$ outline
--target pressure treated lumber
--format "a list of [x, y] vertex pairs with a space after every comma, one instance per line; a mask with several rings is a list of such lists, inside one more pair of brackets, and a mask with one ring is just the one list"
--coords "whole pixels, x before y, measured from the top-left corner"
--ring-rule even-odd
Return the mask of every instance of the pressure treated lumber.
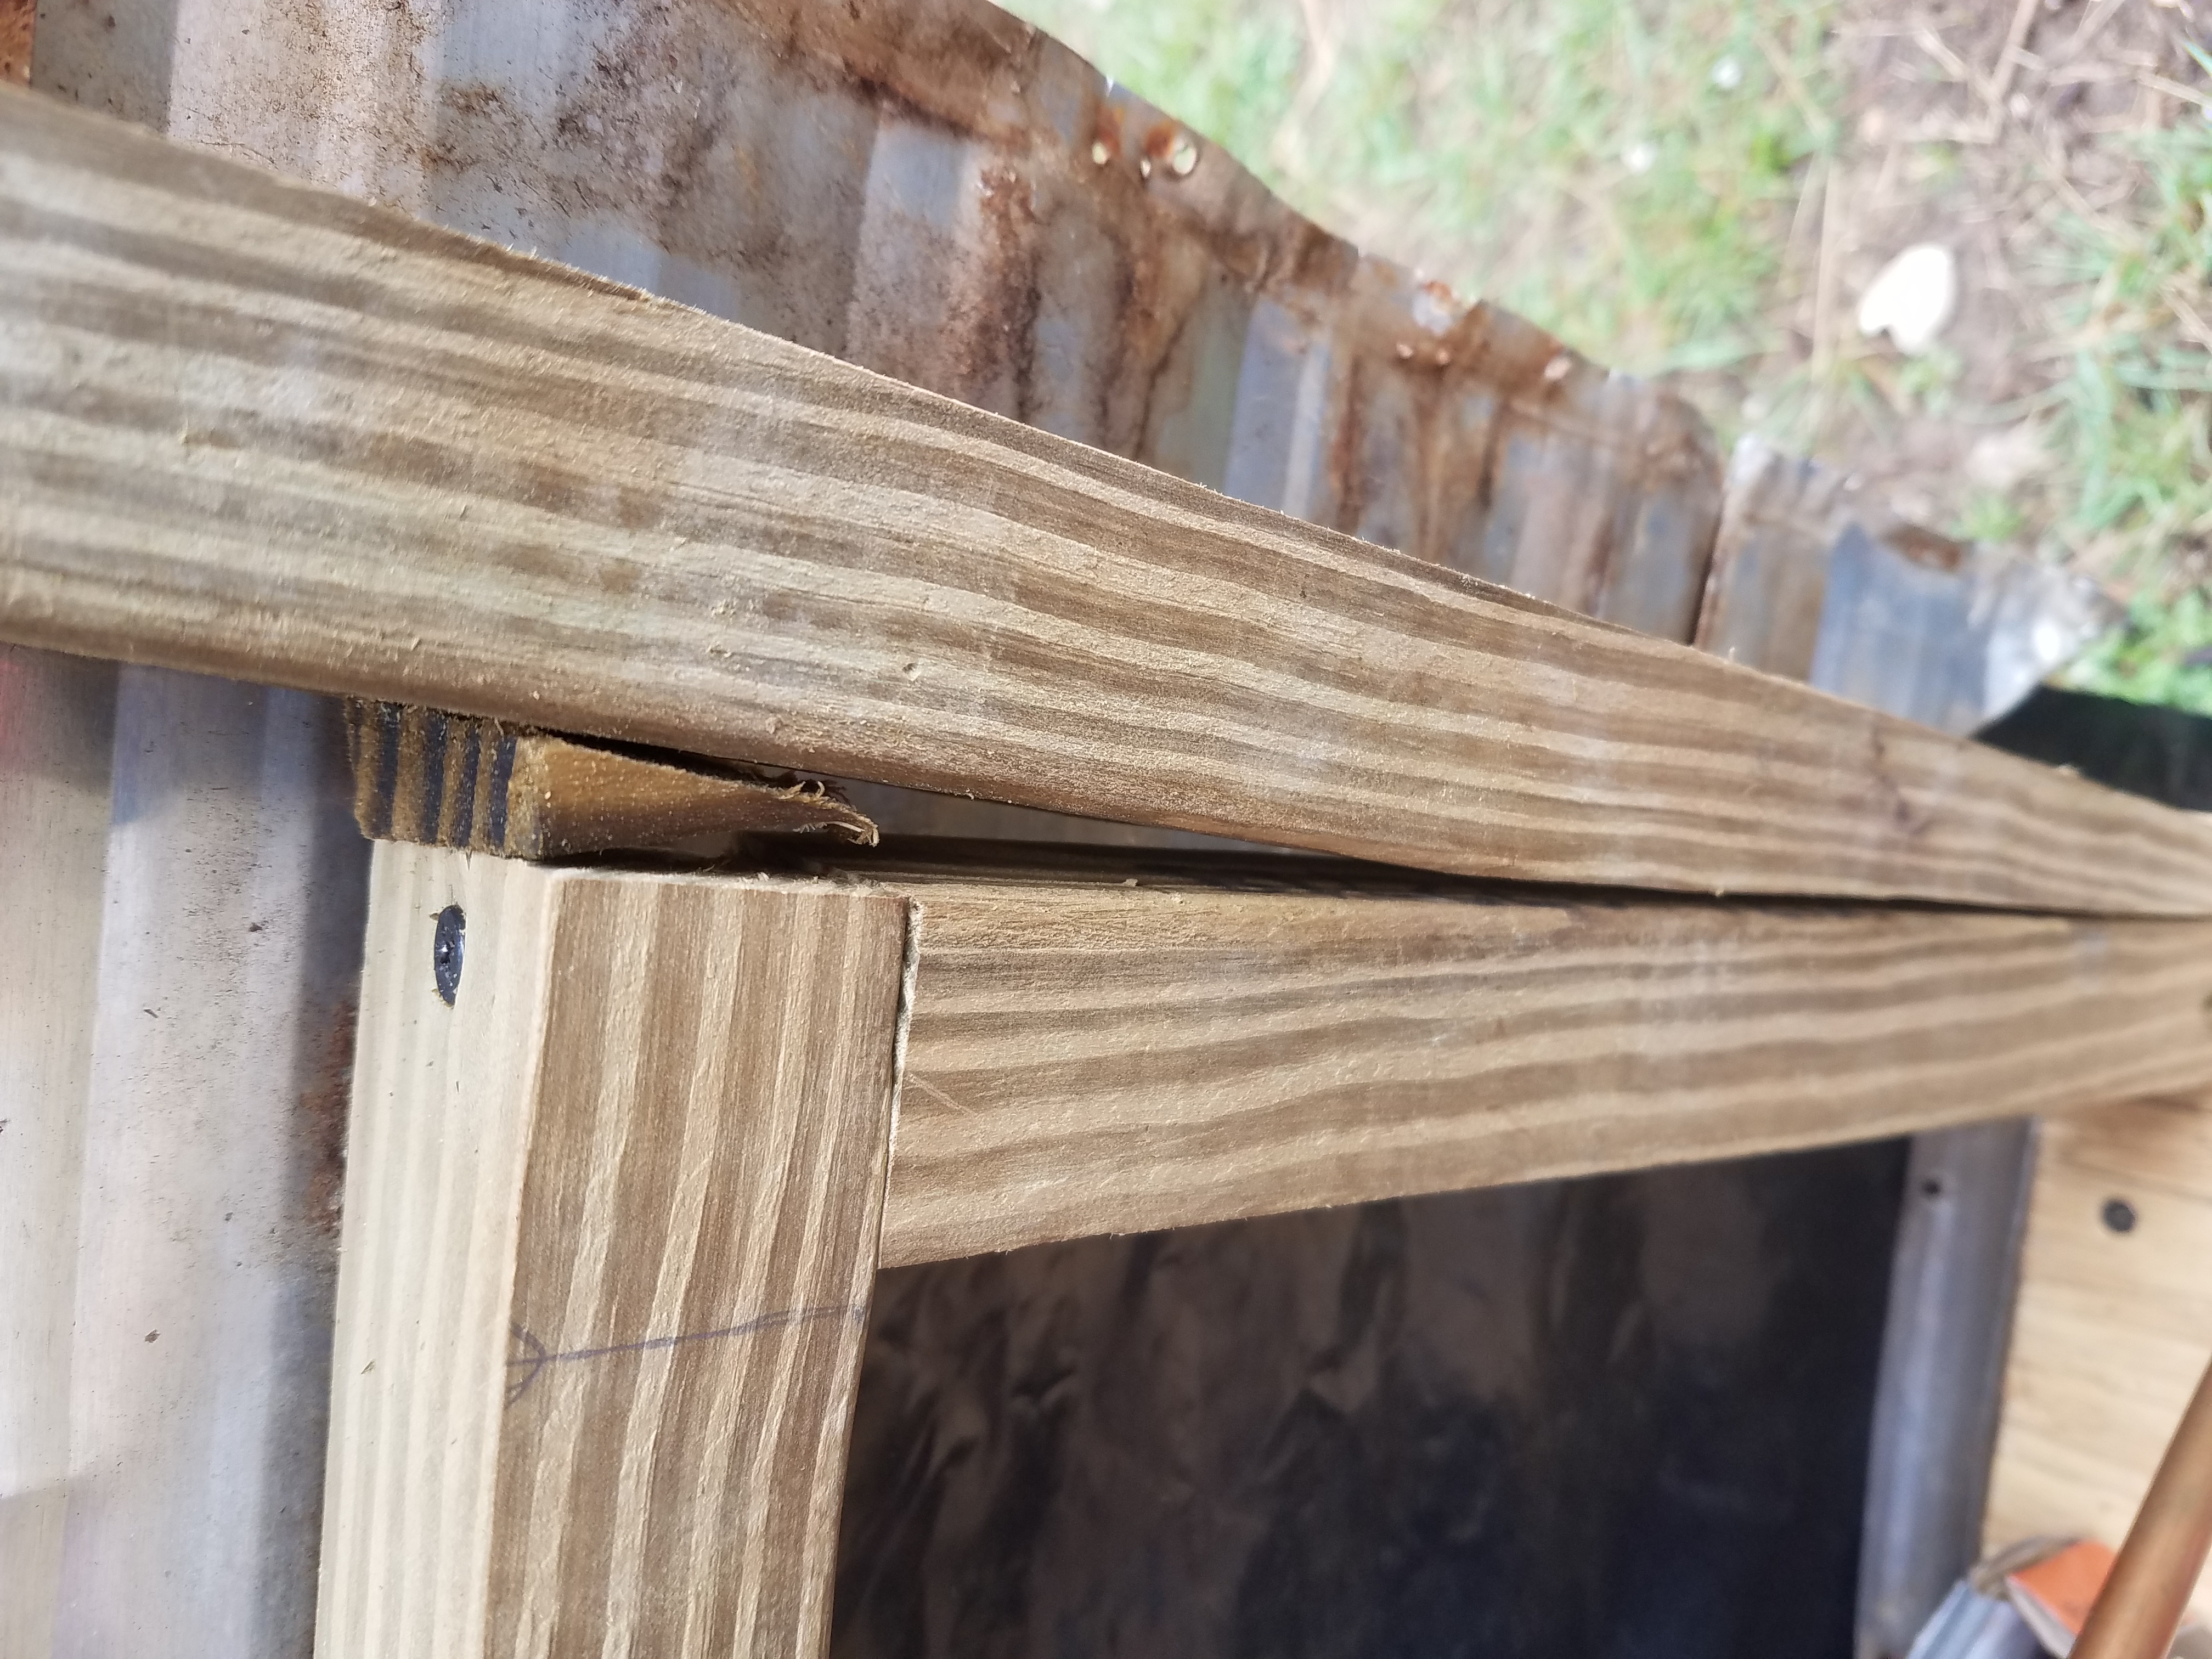
[[2163, 1089], [2212, 1085], [2212, 926], [1669, 901], [1617, 903], [1227, 890], [1188, 885], [974, 883], [917, 883], [915, 983], [882, 1250], [890, 1266], [1062, 1238], [1892, 1134], [1944, 1123], [2082, 1106]]
[[1890, 895], [2044, 908], [2186, 915], [2212, 910], [2212, 826], [1258, 510], [709, 318], [13, 94], [0, 118], [0, 635], [78, 652], [195, 667], [732, 757], [1470, 873], [1708, 890]]
[[[907, 918], [901, 899], [843, 888], [569, 871], [388, 843], [377, 848], [348, 1173], [317, 1650], [323, 1659], [397, 1655], [808, 1655], [825, 1640], [846, 1433], [874, 1267]], [[447, 907], [461, 911], [458, 980], [447, 1006], [434, 963]]]
[[[2197, 1091], [2133, 1101], [2046, 1121], [2031, 1203], [1984, 1535], [1992, 1547], [2034, 1534], [2085, 1534], [2119, 1545], [2212, 1352], [2212, 1098]], [[2194, 1605], [2212, 1609], [2212, 1574], [2198, 1577]]]
[[348, 707], [346, 735], [355, 776], [355, 817], [364, 836], [540, 860], [587, 852], [668, 848], [696, 838], [753, 833], [821, 833], [864, 846], [878, 840], [875, 825], [823, 781], [738, 775], [733, 770], [628, 753], [547, 732], [405, 705], [353, 702]]

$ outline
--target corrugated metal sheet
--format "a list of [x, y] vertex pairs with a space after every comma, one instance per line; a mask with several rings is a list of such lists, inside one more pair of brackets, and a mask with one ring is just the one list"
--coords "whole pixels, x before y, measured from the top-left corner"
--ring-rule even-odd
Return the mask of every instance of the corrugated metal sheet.
[[[1226, 153], [984, 0], [158, 0], [51, 8], [39, 39], [40, 82], [202, 143], [617, 278], [1238, 495], [1656, 635], [1700, 642], [1802, 676], [1845, 518], [1906, 560], [1838, 595], [1847, 635], [1862, 612], [1887, 618], [1874, 666], [1829, 688], [1957, 731], [1991, 714], [2071, 653], [2102, 618], [2074, 583], [1990, 550], [1929, 609], [1917, 545], [1953, 545], [1854, 500], [1842, 476], [1747, 441], [1725, 487], [1710, 429], [1679, 397], [1589, 362], [1535, 325], [1355, 249], [1287, 209]], [[1986, 693], [1961, 702], [1930, 690], [1972, 681]]]
[[162, 91], [110, 83], [111, 33], [82, 9], [58, 8], [40, 46], [50, 83], [135, 113], [161, 108], [176, 135], [361, 191], [453, 226], [595, 270], [1240, 496], [1649, 631], [1689, 637], [1722, 500], [1718, 454], [1702, 418], [1675, 396], [1588, 362], [1539, 328], [1361, 252], [1289, 210], [1226, 153], [1100, 75], [1056, 41], [980, 0], [551, 1], [520, 10], [512, 0], [270, 0], [221, 9], [179, 0], [168, 22], [175, 70]]
[[1717, 653], [1954, 733], [1969, 733], [2015, 706], [2043, 678], [2118, 619], [2118, 610], [2089, 579], [1984, 546], [1955, 541], [1903, 521], [1838, 470], [1785, 456], [1753, 437], [1739, 442], [1729, 468], [1728, 493], [1696, 643]]

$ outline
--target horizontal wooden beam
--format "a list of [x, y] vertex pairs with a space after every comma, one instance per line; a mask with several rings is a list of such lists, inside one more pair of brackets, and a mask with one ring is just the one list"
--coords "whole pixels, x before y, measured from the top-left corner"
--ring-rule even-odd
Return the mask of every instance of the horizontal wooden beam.
[[0, 638], [406, 702], [700, 752], [1470, 874], [1711, 891], [1896, 896], [2028, 908], [2191, 915], [2212, 913], [2212, 825], [1263, 511], [690, 311], [13, 92], [0, 97]]
[[1612, 903], [1237, 890], [1202, 885], [943, 881], [915, 884], [916, 968], [882, 1246], [886, 1265], [1286, 1210], [1828, 1143], [2212, 1085], [2212, 922], [2073, 920], [1976, 913], [1655, 901]]

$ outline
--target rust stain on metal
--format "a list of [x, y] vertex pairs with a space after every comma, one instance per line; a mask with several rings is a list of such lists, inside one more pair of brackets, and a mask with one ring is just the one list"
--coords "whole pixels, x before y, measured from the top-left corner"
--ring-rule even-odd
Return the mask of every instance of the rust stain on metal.
[[1962, 568], [1969, 553], [1966, 544], [1921, 526], [1899, 522], [1891, 526], [1882, 538], [1887, 545], [1912, 562], [1942, 573], [1955, 573]]
[[[32, 47], [36, 18], [36, 0], [0, 0], [0, 80], [26, 85], [29, 84]], [[106, 17], [106, 27], [113, 27], [112, 14]]]
[[[1677, 597], [1623, 617], [1686, 639], [1691, 632], [1720, 501], [1720, 458], [1701, 420], [1679, 399], [1583, 362], [1545, 331], [1370, 257], [1291, 212], [1225, 155], [1196, 167], [1195, 138], [1182, 124], [1106, 83], [1057, 43], [981, 3], [813, 5], [735, 0], [718, 11], [775, 44], [777, 68], [832, 101], [865, 96], [872, 137], [868, 163], [846, 174], [854, 198], [822, 212], [860, 225], [854, 281], [836, 349], [870, 366], [982, 406], [1307, 515], [1601, 614], [1654, 562]], [[1332, 365], [1319, 398], [1288, 411], [1250, 388], [1250, 319], [1263, 308], [1297, 329], [1302, 348]], [[643, 13], [620, 56], [627, 64], [700, 63], [699, 21], [716, 8]], [[1227, 431], [1267, 427], [1309, 426], [1282, 441], [1318, 475], [1252, 491]], [[975, 197], [937, 199], [898, 171], [908, 153], [933, 149]], [[1644, 543], [1653, 496], [1668, 497], [1680, 530], [1673, 546]], [[872, 243], [870, 214], [896, 216], [896, 236]], [[672, 251], [702, 259], [731, 255], [672, 240]], [[1194, 146], [1186, 174], [1170, 165], [1185, 143]], [[703, 188], [689, 177], [668, 185], [681, 198]]]
[[979, 0], [549, 0], [527, 64], [500, 47], [502, 1], [252, 0], [256, 37], [279, 27], [297, 44], [267, 108], [233, 95], [222, 109], [183, 112], [215, 146], [328, 178], [442, 222], [636, 284], [982, 407], [1444, 564], [1681, 639], [1689, 637], [1720, 511], [1722, 468], [1710, 434], [1689, 407], [1660, 389], [1589, 365], [1534, 325], [1368, 255], [1296, 214], [1202, 135], [1110, 82], [1048, 36]]
[[331, 1010], [310, 1056], [307, 1085], [299, 1095], [295, 1141], [305, 1164], [297, 1189], [301, 1205], [299, 1218], [306, 1242], [334, 1243], [339, 1231], [343, 1203], [346, 1142], [357, 1021], [357, 1002], [349, 996], [339, 1000]]

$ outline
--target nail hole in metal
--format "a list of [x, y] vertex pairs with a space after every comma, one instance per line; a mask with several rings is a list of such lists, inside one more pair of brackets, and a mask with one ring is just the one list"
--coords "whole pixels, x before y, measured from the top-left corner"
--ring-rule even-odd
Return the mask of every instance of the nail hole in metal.
[[2137, 1213], [2131, 1203], [2122, 1198], [2115, 1197], [2107, 1200], [2102, 1207], [2101, 1217], [2105, 1227], [2116, 1233], [2124, 1234], [2132, 1231], [2137, 1223]]
[[433, 966], [435, 986], [441, 998], [448, 1006], [454, 1005], [463, 966], [465, 939], [465, 916], [459, 905], [447, 905], [436, 915], [433, 949]]

